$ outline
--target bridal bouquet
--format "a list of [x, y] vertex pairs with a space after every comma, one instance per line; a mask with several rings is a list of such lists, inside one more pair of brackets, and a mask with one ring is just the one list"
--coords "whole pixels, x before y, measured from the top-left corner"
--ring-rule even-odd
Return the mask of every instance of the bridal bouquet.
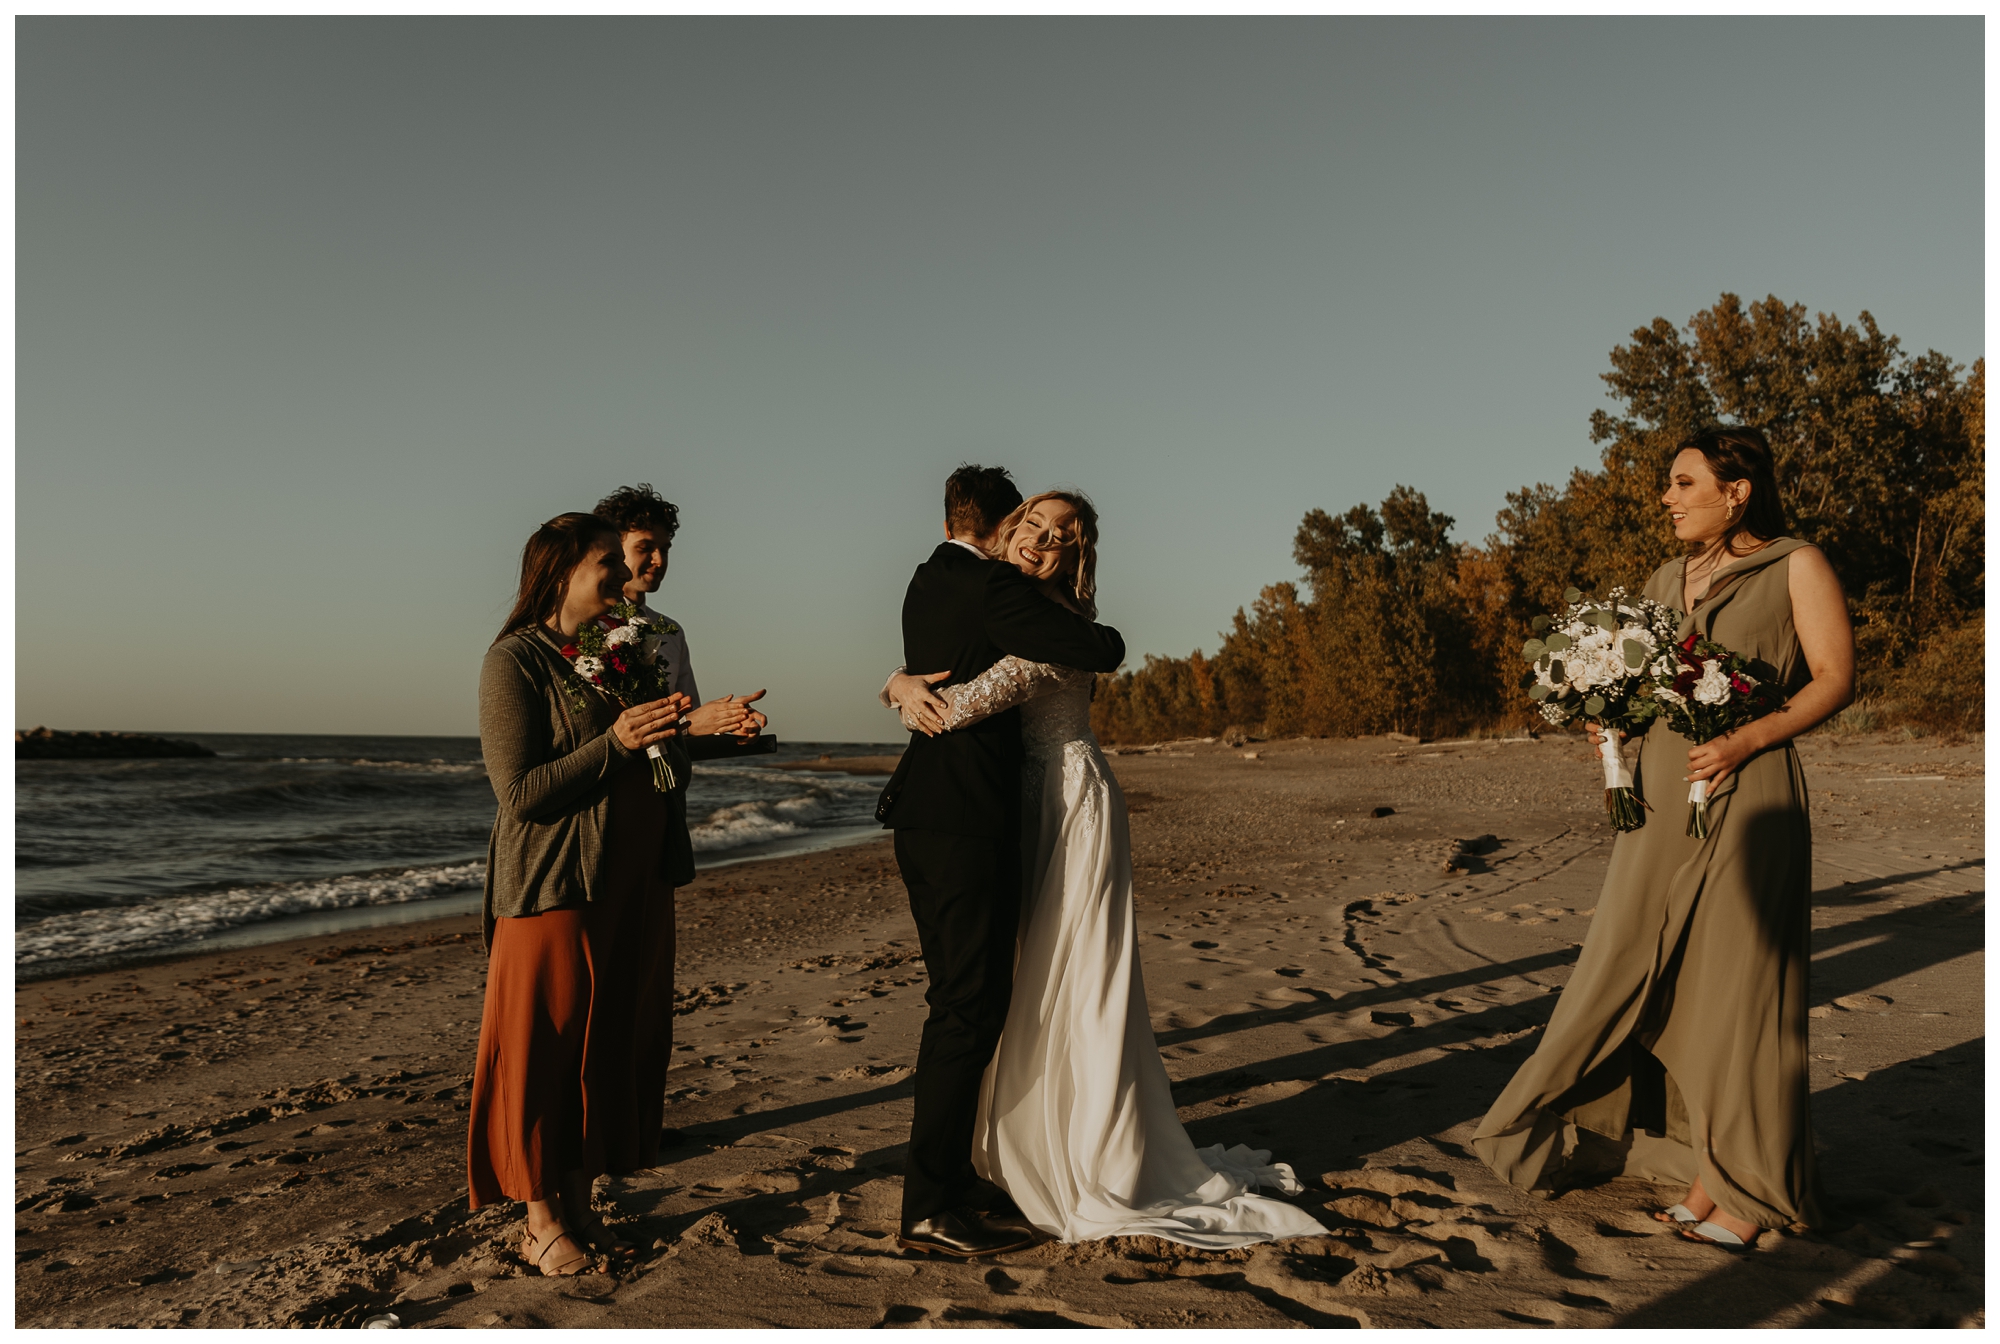
[[[573, 668], [566, 686], [579, 708], [588, 705], [587, 687], [597, 690], [627, 709], [673, 694], [674, 670], [657, 655], [661, 636], [679, 632], [675, 623], [643, 612], [630, 601], [617, 603], [611, 614], [580, 626], [574, 642], [560, 650]], [[664, 793], [677, 787], [677, 777], [660, 744], [647, 747], [655, 788]]]
[[1520, 682], [1547, 722], [1560, 726], [1580, 717], [1599, 724], [1605, 738], [1598, 747], [1604, 774], [1606, 808], [1616, 829], [1624, 833], [1644, 825], [1643, 805], [1634, 792], [1632, 773], [1619, 751], [1618, 730], [1637, 735], [1662, 711], [1653, 696], [1657, 682], [1653, 667], [1663, 648], [1671, 646], [1682, 616], [1678, 610], [1645, 596], [1630, 598], [1621, 586], [1600, 603], [1572, 587], [1565, 594], [1566, 607], [1560, 613], [1535, 617], [1533, 633], [1521, 652], [1531, 666]]
[[[1752, 675], [1750, 661], [1711, 640], [1692, 634], [1656, 663], [1653, 692], [1671, 729], [1699, 746], [1782, 706], [1785, 697], [1779, 688]], [[1686, 833], [1699, 839], [1708, 836], [1707, 805], [1708, 780], [1691, 781]]]

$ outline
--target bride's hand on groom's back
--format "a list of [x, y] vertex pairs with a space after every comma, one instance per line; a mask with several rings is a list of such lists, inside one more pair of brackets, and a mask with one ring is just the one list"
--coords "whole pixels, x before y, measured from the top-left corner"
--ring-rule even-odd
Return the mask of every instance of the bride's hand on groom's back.
[[900, 672], [891, 677], [885, 691], [907, 729], [934, 737], [945, 730], [946, 717], [950, 709], [950, 702], [931, 688], [950, 675], [949, 670], [930, 674], [912, 674]]
[[691, 699], [685, 695], [677, 693], [662, 699], [631, 707], [622, 712], [612, 725], [612, 732], [628, 750], [639, 751], [667, 740], [676, 735], [680, 719], [692, 705]]

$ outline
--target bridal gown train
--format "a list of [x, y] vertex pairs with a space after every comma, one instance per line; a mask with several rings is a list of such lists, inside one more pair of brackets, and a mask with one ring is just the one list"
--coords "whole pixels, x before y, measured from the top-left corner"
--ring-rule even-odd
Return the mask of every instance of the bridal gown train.
[[1129, 828], [1124, 800], [1088, 725], [1092, 674], [1007, 658], [979, 678], [948, 690], [954, 727], [1020, 704], [1024, 746], [1024, 871], [1029, 878], [1010, 1010], [1000, 1044], [984, 1078], [973, 1156], [980, 1173], [1008, 1191], [1034, 1226], [1067, 1242], [1141, 1233], [1214, 1250], [1327, 1231], [1302, 1209], [1253, 1193], [1260, 1185], [1297, 1194], [1302, 1188], [1290, 1167], [1242, 1144], [1195, 1149], [1178, 1117], [1150, 1023], [1133, 902]]

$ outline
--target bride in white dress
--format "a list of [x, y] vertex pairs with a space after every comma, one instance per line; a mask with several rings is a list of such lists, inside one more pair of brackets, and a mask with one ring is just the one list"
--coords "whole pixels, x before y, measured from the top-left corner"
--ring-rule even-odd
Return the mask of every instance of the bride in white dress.
[[[1288, 1203], [1253, 1193], [1262, 1185], [1293, 1195], [1303, 1189], [1289, 1166], [1244, 1145], [1195, 1148], [1180, 1122], [1150, 1024], [1133, 902], [1129, 827], [1124, 799], [1089, 726], [1092, 674], [1008, 657], [971, 681], [933, 692], [930, 678], [895, 674], [882, 694], [915, 730], [949, 730], [1019, 705], [1025, 751], [1023, 851], [1027, 888], [1010, 1011], [1000, 1043], [984, 1079], [972, 1161], [980, 1174], [1006, 1190], [1032, 1225], [1067, 1242], [1141, 1233], [1211, 1250], [1326, 1231], [1315, 1219]], [[1087, 498], [1053, 491], [1025, 501], [998, 530], [1000, 557], [1039, 579], [1052, 598], [1093, 616], [1096, 516]]]

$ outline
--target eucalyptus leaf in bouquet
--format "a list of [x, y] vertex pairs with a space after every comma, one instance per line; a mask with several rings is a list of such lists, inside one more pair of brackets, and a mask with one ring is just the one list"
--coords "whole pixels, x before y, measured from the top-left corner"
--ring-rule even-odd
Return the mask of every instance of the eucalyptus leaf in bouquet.
[[1530, 665], [1520, 684], [1546, 721], [1558, 727], [1579, 719], [1597, 723], [1605, 737], [1598, 750], [1603, 764], [1606, 808], [1617, 830], [1630, 831], [1643, 826], [1645, 805], [1635, 794], [1631, 772], [1619, 749], [1619, 730], [1636, 736], [1645, 730], [1662, 708], [1651, 696], [1656, 682], [1651, 668], [1663, 649], [1672, 647], [1683, 613], [1646, 596], [1632, 597], [1620, 586], [1601, 601], [1572, 588], [1565, 593], [1565, 607], [1556, 613], [1536, 617], [1521, 655]]

